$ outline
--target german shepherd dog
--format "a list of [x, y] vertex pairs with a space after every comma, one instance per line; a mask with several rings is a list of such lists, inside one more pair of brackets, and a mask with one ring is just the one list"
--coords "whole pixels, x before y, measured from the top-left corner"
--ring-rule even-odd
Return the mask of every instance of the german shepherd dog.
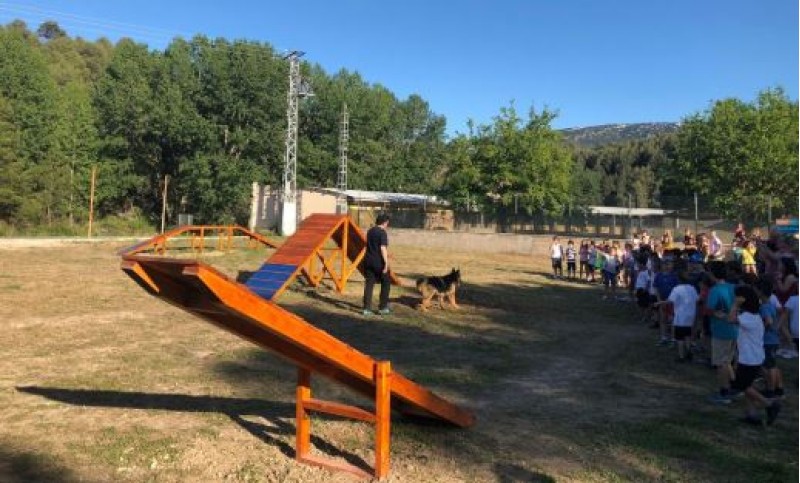
[[417, 280], [416, 284], [417, 290], [422, 294], [422, 300], [419, 306], [419, 310], [426, 311], [435, 295], [438, 299], [439, 307], [444, 310], [443, 300], [446, 295], [450, 306], [456, 310], [460, 307], [456, 304], [455, 293], [461, 282], [460, 269], [453, 268], [450, 273], [442, 277], [434, 276], [421, 278]]

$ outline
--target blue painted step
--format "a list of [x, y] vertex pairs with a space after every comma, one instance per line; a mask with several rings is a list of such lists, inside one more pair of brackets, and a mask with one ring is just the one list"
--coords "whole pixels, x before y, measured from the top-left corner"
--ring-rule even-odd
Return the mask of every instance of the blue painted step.
[[245, 284], [250, 290], [267, 300], [271, 300], [275, 293], [291, 276], [297, 269], [297, 265], [277, 264], [266, 263], [249, 278]]

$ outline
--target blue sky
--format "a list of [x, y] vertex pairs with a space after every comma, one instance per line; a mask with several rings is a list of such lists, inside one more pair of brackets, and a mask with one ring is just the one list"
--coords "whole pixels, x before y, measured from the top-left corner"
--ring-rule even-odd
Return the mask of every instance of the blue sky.
[[708, 108], [712, 101], [728, 97], [751, 101], [761, 89], [781, 86], [794, 101], [798, 96], [798, 0], [653, 0], [425, 1], [309, 0], [298, 2], [282, 1], [230, 0], [225, 2], [169, 0], [0, 1], [0, 23], [21, 17], [33, 28], [46, 19], [57, 20], [71, 35], [92, 39], [103, 35], [113, 40], [126, 35], [160, 50], [175, 36], [190, 37], [198, 32], [208, 36], [265, 41], [280, 49], [306, 50], [306, 60], [321, 64], [330, 74], [342, 68], [358, 72], [369, 82], [383, 84], [402, 99], [415, 92], [428, 101], [433, 111], [447, 116], [449, 133], [465, 132], [467, 118], [485, 124], [512, 100], [524, 116], [530, 107], [547, 107], [560, 113], [552, 126], [559, 128], [615, 123], [674, 121]]

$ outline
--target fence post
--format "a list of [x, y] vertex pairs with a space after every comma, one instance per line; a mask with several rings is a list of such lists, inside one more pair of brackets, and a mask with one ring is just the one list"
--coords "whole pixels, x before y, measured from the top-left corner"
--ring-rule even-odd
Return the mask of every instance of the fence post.
[[697, 234], [698, 230], [698, 199], [697, 192], [694, 192], [694, 231], [695, 235]]

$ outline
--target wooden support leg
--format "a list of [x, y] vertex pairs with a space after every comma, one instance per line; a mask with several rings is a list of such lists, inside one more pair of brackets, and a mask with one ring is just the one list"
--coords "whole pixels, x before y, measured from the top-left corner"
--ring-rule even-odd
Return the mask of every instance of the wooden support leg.
[[296, 459], [301, 460], [308, 455], [310, 448], [310, 419], [304, 405], [305, 402], [311, 399], [311, 373], [306, 369], [298, 367], [298, 378], [296, 390]]
[[376, 393], [375, 398], [376, 420], [375, 463], [374, 469], [376, 478], [381, 479], [388, 476], [390, 465], [390, 430], [391, 408], [391, 389], [390, 385], [391, 377], [391, 364], [388, 360], [375, 363], [375, 373]]

